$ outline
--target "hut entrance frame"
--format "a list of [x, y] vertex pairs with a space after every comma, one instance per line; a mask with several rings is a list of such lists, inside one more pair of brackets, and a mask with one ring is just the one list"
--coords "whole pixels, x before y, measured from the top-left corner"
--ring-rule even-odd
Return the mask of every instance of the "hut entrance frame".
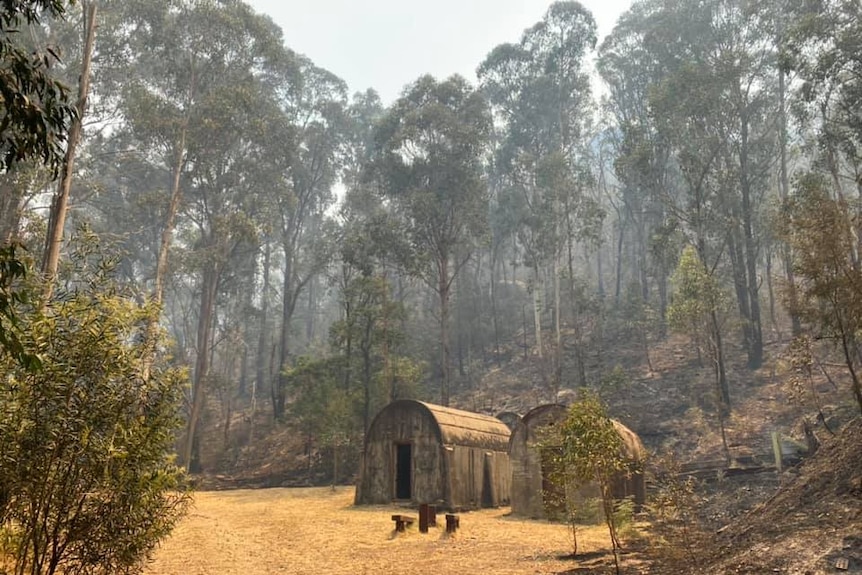
[[408, 500], [412, 499], [413, 492], [412, 488], [413, 456], [413, 447], [412, 443], [406, 442], [396, 442], [394, 446], [395, 448], [395, 464], [393, 468], [395, 472], [394, 482], [395, 490], [395, 500]]

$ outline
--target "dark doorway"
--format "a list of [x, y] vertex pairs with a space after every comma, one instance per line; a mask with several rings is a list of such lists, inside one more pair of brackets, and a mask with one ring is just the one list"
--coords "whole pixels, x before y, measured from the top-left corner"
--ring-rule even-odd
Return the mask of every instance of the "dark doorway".
[[403, 500], [408, 500], [412, 498], [412, 444], [396, 444], [395, 491], [396, 499]]

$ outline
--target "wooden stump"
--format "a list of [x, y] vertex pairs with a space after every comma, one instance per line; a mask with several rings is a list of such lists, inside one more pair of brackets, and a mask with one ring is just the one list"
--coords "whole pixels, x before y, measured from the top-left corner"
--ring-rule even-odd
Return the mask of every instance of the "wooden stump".
[[460, 526], [460, 519], [458, 515], [452, 514], [446, 514], [446, 532], [452, 534], [450, 533], [455, 533]]
[[419, 511], [419, 529], [421, 533], [427, 533], [429, 529], [429, 526], [436, 526], [436, 508], [434, 505], [426, 504], [420, 504]]
[[397, 533], [398, 532], [403, 532], [415, 521], [415, 517], [404, 515], [392, 515], [391, 518], [395, 523]]

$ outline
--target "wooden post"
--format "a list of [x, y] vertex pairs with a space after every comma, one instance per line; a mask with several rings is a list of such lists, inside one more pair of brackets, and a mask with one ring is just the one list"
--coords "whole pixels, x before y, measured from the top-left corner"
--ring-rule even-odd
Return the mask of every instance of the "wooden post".
[[420, 533], [428, 533], [429, 527], [429, 505], [426, 503], [424, 503], [419, 505], [419, 529]]
[[455, 533], [460, 526], [459, 516], [454, 514], [446, 514], [446, 532], [450, 534]]
[[772, 444], [774, 455], [776, 469], [779, 474], [782, 470], [782, 450], [778, 432], [772, 431], [771, 436]]

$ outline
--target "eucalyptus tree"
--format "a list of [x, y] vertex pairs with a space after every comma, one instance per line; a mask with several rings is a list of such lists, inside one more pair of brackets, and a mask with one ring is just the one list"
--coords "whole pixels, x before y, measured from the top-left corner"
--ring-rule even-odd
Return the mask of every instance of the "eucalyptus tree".
[[[660, 118], [682, 171], [694, 176], [691, 167], [702, 175], [687, 178], [689, 196], [694, 189], [691, 184], [699, 182], [712, 188], [714, 199], [708, 200], [724, 230], [715, 239], [715, 251], [726, 251], [730, 261], [749, 368], [760, 367], [763, 356], [758, 264], [761, 257], [765, 199], [776, 160], [778, 113], [775, 78], [776, 53], [770, 22], [754, 11], [750, 4], [734, 0], [714, 0], [701, 5], [664, 1], [654, 13], [647, 42], [666, 66], [666, 74], [651, 100], [652, 108]], [[693, 211], [689, 208], [684, 216], [692, 230], [704, 229], [704, 222], [692, 222]], [[702, 258], [706, 255], [701, 247], [699, 251]]]
[[743, 332], [749, 367], [755, 369], [762, 365], [763, 355], [759, 262], [761, 258], [765, 215], [763, 207], [777, 155], [778, 133], [776, 129], [779, 113], [776, 96], [776, 53], [771, 18], [762, 18], [746, 2], [720, 2], [714, 27], [716, 31], [716, 53], [721, 68], [730, 70], [727, 90], [722, 93], [726, 112], [724, 121], [728, 135], [729, 145], [728, 163], [735, 182], [729, 216], [735, 227], [728, 241], [734, 265], [734, 275], [737, 286], [737, 299], [743, 321]]
[[287, 387], [286, 374], [291, 362], [291, 326], [298, 301], [311, 282], [324, 271], [333, 256], [335, 235], [334, 224], [325, 212], [334, 200], [333, 188], [337, 181], [343, 160], [343, 150], [347, 129], [347, 91], [345, 83], [335, 75], [319, 67], [303, 56], [292, 54], [296, 67], [281, 83], [276, 92], [279, 107], [294, 134], [281, 165], [281, 182], [274, 189], [275, 218], [272, 225], [283, 254], [282, 287], [282, 310], [278, 356], [279, 376], [271, 388], [274, 418], [278, 420], [284, 418]]
[[[255, 14], [240, 2], [221, 3], [205, 0], [180, 3], [159, 0], [155, 1], [106, 2], [105, 10], [110, 30], [106, 32], [105, 60], [109, 63], [102, 79], [106, 91], [116, 94], [123, 129], [132, 138], [128, 145], [147, 161], [165, 172], [164, 208], [159, 210], [164, 216], [152, 285], [152, 300], [161, 304], [168, 267], [168, 256], [183, 196], [182, 184], [191, 148], [202, 144], [190, 141], [190, 129], [207, 121], [209, 101], [230, 82], [235, 81], [233, 66], [248, 66], [254, 62], [255, 56], [273, 60], [283, 57], [280, 32], [271, 21]], [[247, 46], [249, 38], [253, 38], [254, 47]]]
[[797, 276], [795, 305], [802, 325], [833, 344], [840, 353], [849, 373], [853, 395], [862, 411], [862, 389], [859, 360], [859, 284], [862, 256], [862, 128], [859, 121], [859, 106], [862, 101], [862, 55], [859, 48], [862, 37], [862, 9], [856, 1], [831, 0], [822, 3], [793, 5], [788, 18], [782, 64], [799, 75], [801, 85], [794, 110], [802, 128], [810, 163], [806, 172], [797, 177], [794, 193], [787, 198], [781, 213], [781, 232], [792, 248], [793, 270]]
[[[193, 452], [199, 419], [203, 407], [213, 341], [213, 322], [220, 282], [237, 251], [255, 243], [258, 231], [255, 201], [266, 181], [258, 165], [269, 152], [271, 120], [278, 108], [267, 80], [271, 65], [284, 55], [279, 31], [271, 21], [256, 14], [247, 5], [237, 2], [209, 2], [201, 1], [176, 14], [177, 30], [192, 48], [179, 63], [191, 62], [194, 67], [178, 97], [186, 103], [188, 86], [194, 86], [193, 109], [184, 114], [169, 106], [166, 145], [169, 157], [188, 164], [184, 177], [187, 200], [180, 207], [181, 227], [187, 263], [197, 277], [200, 296], [197, 315], [196, 353], [191, 406], [182, 458], [184, 464], [192, 468], [198, 463]], [[178, 152], [178, 129], [185, 134], [184, 157]]]
[[440, 82], [429, 76], [423, 76], [407, 88], [403, 94], [390, 108], [379, 124], [375, 137], [374, 155], [369, 167], [371, 178], [377, 182], [404, 230], [411, 255], [402, 258], [405, 267], [434, 291], [439, 305], [440, 381], [440, 402], [448, 406], [451, 389], [450, 316], [450, 299], [453, 283], [487, 234], [488, 193], [482, 162], [490, 134], [491, 120], [486, 100], [461, 77], [455, 76]]
[[43, 299], [49, 299], [52, 293], [59, 263], [60, 250], [63, 239], [68, 202], [72, 184], [74, 165], [80, 140], [82, 135], [84, 118], [88, 102], [92, 60], [93, 56], [97, 23], [98, 5], [95, 0], [81, 0], [84, 11], [82, 37], [83, 46], [75, 107], [75, 114], [70, 123], [57, 190], [53, 197], [49, 211], [48, 227], [42, 259], [41, 271], [48, 278], [44, 285]]
[[644, 2], [636, 4], [621, 16], [611, 34], [604, 39], [599, 49], [597, 68], [608, 90], [603, 107], [613, 123], [608, 140], [614, 152], [613, 171], [619, 186], [618, 196], [609, 199], [617, 215], [619, 228], [616, 244], [615, 301], [619, 302], [625, 281], [623, 265], [626, 243], [632, 243], [633, 276], [629, 280], [639, 282], [641, 298], [648, 302], [650, 295], [649, 275], [653, 274], [659, 294], [659, 314], [663, 324], [666, 316], [668, 294], [667, 281], [673, 270], [673, 254], [668, 258], [655, 257], [663, 253], [658, 244], [650, 239], [661, 235], [661, 229], [667, 225], [669, 217], [662, 200], [664, 196], [673, 197], [674, 187], [670, 143], [658, 134], [649, 106], [650, 92], [662, 79], [666, 71], [657, 57], [645, 44], [650, 15], [656, 8], [657, 2]]
[[585, 150], [591, 116], [591, 94], [585, 59], [596, 44], [596, 24], [590, 12], [577, 2], [554, 2], [542, 20], [524, 32], [518, 44], [501, 44], [490, 52], [477, 71], [483, 90], [487, 95], [503, 128], [494, 164], [501, 171], [498, 180], [498, 194], [522, 196], [520, 200], [506, 203], [520, 207], [517, 235], [533, 273], [534, 315], [538, 353], [543, 356], [541, 317], [542, 276], [544, 268], [551, 265], [554, 285], [556, 347], [554, 385], [561, 384], [561, 349], [559, 262], [564, 246], [574, 241], [579, 230], [565, 223], [584, 198], [577, 178], [586, 160]]
[[804, 323], [821, 338], [838, 350], [850, 377], [849, 386], [859, 409], [862, 413], [862, 363], [859, 352], [859, 336], [862, 325], [862, 308], [859, 296], [862, 291], [862, 272], [857, 231], [856, 212], [846, 200], [834, 197], [831, 178], [825, 174], [809, 173], [798, 178], [794, 196], [788, 200], [780, 222], [780, 231], [794, 248], [794, 267], [799, 280], [799, 288], [796, 311]]
[[845, 199], [862, 196], [862, 126], [860, 126], [858, 108], [862, 98], [862, 82], [859, 75], [862, 70], [862, 56], [859, 49], [862, 27], [860, 20], [862, 9], [857, 2], [846, 0], [831, 0], [816, 4], [804, 4], [791, 12], [796, 21], [787, 28], [787, 41], [784, 65], [797, 71], [802, 81], [799, 104], [795, 110], [804, 127], [814, 131], [817, 148], [813, 156], [816, 168], [828, 173], [834, 196]]
[[131, 139], [130, 148], [139, 150], [142, 159], [170, 174], [169, 179], [159, 179], [166, 184], [162, 200], [166, 206], [157, 210], [164, 219], [156, 253], [151, 299], [158, 304], [162, 304], [168, 267], [168, 256], [182, 199], [181, 179], [186, 160], [188, 129], [197, 100], [208, 91], [209, 86], [202, 86], [198, 78], [208, 63], [200, 30], [188, 24], [196, 8], [194, 3], [178, 4], [168, 2], [128, 3], [114, 3], [114, 33], [109, 38], [115, 45], [113, 52], [115, 70], [124, 69], [124, 74], [108, 75], [105, 80], [109, 88], [119, 96], [119, 112], [124, 122], [123, 129]]
[[[362, 176], [372, 150], [375, 123], [382, 118], [385, 110], [377, 93], [373, 89], [354, 95], [347, 112], [349, 123], [342, 177], [345, 193], [339, 215], [343, 223], [342, 228], [338, 263], [333, 274], [339, 293], [341, 318], [332, 326], [330, 339], [343, 358], [342, 386], [347, 393], [354, 387], [354, 380], [358, 375], [362, 384], [362, 418], [363, 432], [367, 430], [373, 413], [384, 402], [382, 398], [392, 399], [392, 347], [397, 334], [398, 316], [404, 311], [399, 302], [392, 301], [389, 263], [391, 246], [388, 212], [379, 201], [373, 185]], [[383, 375], [375, 381], [374, 375], [379, 362]]]
[[[157, 263], [161, 236], [168, 204], [164, 168], [151, 161], [139, 147], [140, 143], [128, 130], [118, 129], [109, 136], [94, 135], [89, 137], [87, 143], [87, 155], [80, 164], [83, 172], [82, 182], [75, 189], [77, 196], [72, 214], [73, 219], [85, 219], [101, 239], [102, 245], [118, 254], [118, 280], [136, 287], [145, 298]], [[77, 193], [86, 187], [89, 193]]]
[[[717, 167], [727, 149], [726, 131], [718, 120], [722, 114], [721, 99], [715, 96], [726, 88], [728, 79], [721, 74], [721, 70], [710, 67], [710, 44], [694, 42], [694, 38], [709, 38], [712, 24], [711, 11], [701, 11], [695, 6], [664, 3], [650, 18], [651, 29], [646, 41], [666, 70], [664, 78], [653, 87], [649, 102], [659, 137], [668, 141], [679, 178], [679, 192], [671, 197], [665, 195], [664, 200], [667, 208], [679, 222], [686, 239], [696, 249], [697, 259], [710, 279], [717, 273], [726, 247], [728, 225], [724, 217], [722, 186], [724, 180]], [[721, 391], [722, 411], [730, 407], [729, 385], [727, 381], [724, 333], [718, 309], [714, 307], [706, 312], [711, 340], [716, 351], [714, 357], [717, 386]], [[682, 19], [688, 23], [682, 39], [679, 26]]]

